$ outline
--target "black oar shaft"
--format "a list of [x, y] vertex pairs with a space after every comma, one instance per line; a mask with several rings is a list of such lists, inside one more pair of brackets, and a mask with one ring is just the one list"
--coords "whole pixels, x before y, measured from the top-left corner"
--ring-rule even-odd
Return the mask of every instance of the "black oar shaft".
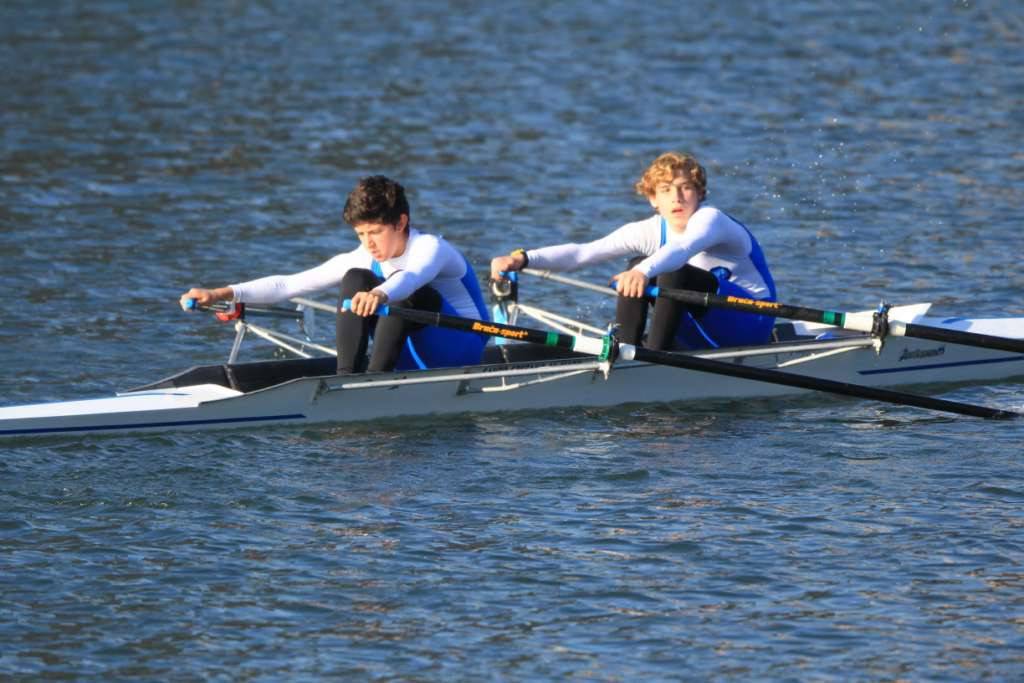
[[[846, 329], [868, 332], [873, 331], [870, 317], [863, 314], [855, 316], [844, 312], [824, 310], [773, 302], [687, 290], [655, 288], [656, 295], [697, 306], [725, 308], [745, 312], [816, 323], [822, 323]], [[892, 321], [889, 325], [889, 332], [894, 335], [1007, 351], [1017, 353], [1024, 353], [1024, 339], [1016, 339], [917, 324]]]
[[784, 304], [777, 302], [767, 301], [688, 290], [655, 288], [657, 295], [697, 306], [726, 308], [746, 312], [803, 321], [823, 323], [843, 327], [846, 321], [845, 313]]
[[624, 358], [701, 372], [831, 393], [983, 418], [998, 418], [1021, 417], [1019, 413], [871, 387], [730, 363], [679, 353], [646, 349], [630, 345], [613, 343], [610, 337], [599, 340], [552, 332], [452, 316], [439, 313], [399, 307], [382, 307], [379, 313], [383, 315], [397, 315], [417, 323], [473, 332], [590, 353], [604, 360], [617, 357], [621, 351]]
[[204, 306], [200, 306], [195, 303], [196, 299], [191, 299], [188, 310], [194, 311], [199, 310], [222, 314], [231, 315], [232, 319], [245, 317], [251, 315], [296, 319], [304, 317], [300, 310], [277, 307], [269, 307], [251, 306], [241, 303], [218, 302]]
[[904, 336], [934, 341], [981, 347], [1018, 353], [1024, 353], [1024, 340], [961, 331], [909, 323], [901, 326], [890, 322], [890, 328], [903, 328], [895, 333]]
[[691, 370], [735, 377], [739, 378], [837, 394], [983, 418], [999, 418], [1020, 417], [1018, 413], [884, 389], [794, 374], [780, 371], [722, 362], [690, 355], [639, 348], [635, 348], [632, 355], [637, 360]]
[[[397, 315], [407, 320], [427, 325], [438, 326], [513, 340], [533, 343], [570, 350], [581, 350], [601, 356], [602, 361], [606, 359], [611, 347], [610, 339], [602, 340], [585, 339], [571, 335], [493, 322], [482, 321], [409, 308], [389, 306], [381, 313], [389, 315]], [[603, 346], [604, 353], [597, 353], [592, 349]], [[580, 349], [583, 342], [587, 343], [588, 349]]]

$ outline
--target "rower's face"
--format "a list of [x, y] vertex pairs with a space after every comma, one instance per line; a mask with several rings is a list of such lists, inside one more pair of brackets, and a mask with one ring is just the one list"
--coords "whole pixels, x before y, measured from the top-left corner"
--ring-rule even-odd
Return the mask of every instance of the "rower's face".
[[356, 224], [353, 228], [363, 247], [367, 249], [376, 261], [383, 261], [400, 256], [404, 253], [408, 238], [408, 234], [405, 229], [408, 223], [408, 218], [404, 213], [397, 224], [370, 222]]
[[653, 208], [673, 227], [681, 230], [700, 205], [700, 192], [696, 185], [682, 174], [677, 173], [671, 181], [660, 182], [656, 185], [654, 195], [649, 200]]

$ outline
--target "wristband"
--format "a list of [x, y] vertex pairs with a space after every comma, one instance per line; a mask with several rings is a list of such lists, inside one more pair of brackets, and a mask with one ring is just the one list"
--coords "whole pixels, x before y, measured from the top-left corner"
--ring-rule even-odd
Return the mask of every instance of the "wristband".
[[514, 256], [521, 255], [523, 259], [523, 263], [522, 268], [528, 267], [529, 263], [529, 258], [527, 252], [525, 248], [518, 248], [510, 252], [510, 256]]

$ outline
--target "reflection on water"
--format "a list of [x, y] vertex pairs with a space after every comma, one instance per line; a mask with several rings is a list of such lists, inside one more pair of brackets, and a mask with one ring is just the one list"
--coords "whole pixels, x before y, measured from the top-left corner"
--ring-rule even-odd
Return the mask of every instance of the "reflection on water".
[[[362, 174], [391, 173], [410, 187], [413, 222], [458, 243], [478, 267], [514, 247], [593, 238], [649, 211], [630, 185], [654, 154], [673, 147], [695, 151], [709, 167], [711, 199], [757, 232], [787, 302], [837, 310], [871, 308], [879, 301], [932, 301], [940, 315], [1020, 315], [1021, 243], [1022, 21], [1010, 10], [961, 2], [845, 6], [841, 11], [802, 1], [781, 6], [517, 5], [221, 3], [15, 2], [0, 6], [0, 141], [0, 279], [9, 302], [0, 331], [0, 404], [102, 395], [226, 356], [232, 331], [180, 313], [176, 301], [183, 288], [305, 268], [356, 243], [340, 218], [343, 195]], [[0, 463], [1, 673], [18, 678], [257, 678], [540, 679], [809, 678], [1016, 679], [1024, 665], [1018, 653], [1021, 582], [1019, 426], [812, 395], [798, 400], [555, 411], [300, 429], [51, 440], [6, 445]], [[523, 296], [603, 325], [611, 304], [596, 294], [525, 281]], [[1018, 385], [955, 389], [949, 399], [1024, 410]], [[597, 267], [578, 275], [599, 283], [613, 272]]]

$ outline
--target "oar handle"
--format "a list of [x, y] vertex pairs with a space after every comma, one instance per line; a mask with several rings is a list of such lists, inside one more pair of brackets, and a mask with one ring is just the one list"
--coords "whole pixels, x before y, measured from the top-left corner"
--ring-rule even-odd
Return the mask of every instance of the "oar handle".
[[[349, 297], [342, 301], [340, 311], [347, 312], [352, 310], [352, 301]], [[375, 315], [380, 315], [385, 316], [389, 315], [389, 304], [381, 304], [377, 309]]]
[[207, 310], [212, 311], [217, 317], [218, 321], [232, 321], [246, 315], [246, 305], [243, 303], [226, 303], [222, 301], [218, 301], [205, 306], [201, 306], [198, 299], [186, 299], [182, 298], [178, 302], [181, 306], [181, 310], [190, 313], [194, 313], [199, 310]]
[[223, 302], [216, 302], [205, 306], [199, 304], [198, 299], [192, 298], [182, 298], [179, 302], [183, 310], [187, 312], [207, 311], [220, 312], [229, 312], [237, 308], [244, 308], [244, 304], [240, 303], [235, 304]]
[[208, 311], [213, 312], [220, 321], [228, 321], [242, 318], [251, 315], [296, 319], [304, 318], [301, 311], [277, 307], [250, 307], [242, 302], [218, 302], [202, 307], [195, 298], [182, 298], [179, 302], [182, 309], [187, 312]]

